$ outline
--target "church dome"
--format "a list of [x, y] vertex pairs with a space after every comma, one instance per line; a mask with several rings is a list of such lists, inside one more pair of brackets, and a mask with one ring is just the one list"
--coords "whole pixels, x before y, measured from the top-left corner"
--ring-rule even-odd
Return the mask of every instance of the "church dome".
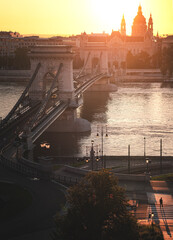
[[146, 24], [146, 18], [142, 15], [137, 15], [134, 19], [133, 25], [136, 24]]
[[143, 15], [142, 13], [142, 9], [141, 4], [138, 8], [138, 12], [136, 17], [134, 19], [132, 29], [132, 36], [143, 36], [145, 35], [147, 30], [146, 19]]
[[138, 12], [136, 17], [134, 19], [134, 23], [132, 24], [146, 24], [146, 18], [144, 17], [142, 13], [142, 9], [141, 4], [138, 8]]

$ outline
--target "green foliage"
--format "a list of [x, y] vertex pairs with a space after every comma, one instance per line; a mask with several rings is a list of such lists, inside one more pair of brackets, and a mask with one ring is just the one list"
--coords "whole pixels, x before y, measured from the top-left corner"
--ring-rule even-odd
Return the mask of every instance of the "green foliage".
[[77, 161], [79, 162], [75, 162], [70, 165], [73, 167], [80, 167], [84, 165], [85, 165], [85, 161]]
[[172, 76], [173, 70], [173, 45], [169, 46], [168, 48], [164, 48], [162, 52], [162, 60], [161, 71], [163, 75], [168, 75], [168, 79], [169, 78]]
[[151, 58], [152, 62], [152, 67], [155, 68], [160, 68], [161, 66], [162, 58], [162, 54], [160, 49], [158, 49], [152, 56]]
[[155, 225], [148, 225], [150, 226], [144, 225], [140, 225], [139, 230], [140, 234], [140, 238], [138, 239], [143, 240], [162, 240], [164, 239], [163, 236], [162, 232], [159, 226]]
[[12, 57], [4, 56], [0, 56], [0, 69], [13, 69], [14, 67], [14, 58]]
[[127, 208], [128, 204], [125, 195], [124, 189], [123, 189], [117, 185], [117, 180], [114, 175], [106, 170], [102, 170], [104, 171], [90, 173], [78, 184], [72, 187], [68, 190], [67, 201], [69, 206], [65, 215], [57, 215], [56, 220], [56, 231], [54, 234], [53, 239], [70, 240], [114, 240], [112, 239], [121, 240], [132, 240], [139, 239], [138, 226], [135, 218], [128, 212]]
[[28, 49], [26, 48], [20, 48], [16, 49], [15, 55], [14, 57], [10, 56], [0, 56], [0, 68], [3, 69], [10, 69], [21, 70], [25, 70], [30, 69], [30, 61], [28, 55]]
[[170, 174], [166, 174], [152, 177], [152, 180], [156, 180], [167, 181], [172, 181], [173, 183], [173, 175], [171, 172]]
[[126, 61], [127, 63], [127, 68], [132, 69], [140, 69], [151, 68], [151, 58], [147, 52], [143, 51], [136, 55], [134, 55], [129, 51], [127, 55]]
[[30, 61], [28, 55], [28, 49], [26, 48], [19, 48], [17, 49], [16, 50], [14, 60], [14, 68], [17, 69], [23, 70], [30, 69]]

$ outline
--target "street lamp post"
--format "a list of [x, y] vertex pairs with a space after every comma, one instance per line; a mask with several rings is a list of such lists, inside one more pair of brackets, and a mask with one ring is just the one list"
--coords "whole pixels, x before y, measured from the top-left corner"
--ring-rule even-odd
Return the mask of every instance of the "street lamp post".
[[15, 142], [16, 150], [16, 159], [18, 162], [19, 158], [19, 148], [21, 144], [21, 140], [19, 136], [17, 135], [14, 142]]
[[152, 226], [153, 228], [153, 224], [154, 214], [153, 211], [151, 215], [152, 221]]
[[[105, 127], [101, 126], [101, 134], [100, 132], [101, 136], [101, 154], [102, 168], [105, 168], [106, 164], [104, 160], [104, 158], [103, 154], [104, 148], [103, 144], [104, 144], [103, 140], [104, 134], [104, 128]], [[106, 126], [106, 130], [105, 137], [108, 137], [107, 128], [107, 124]], [[97, 138], [99, 135], [98, 126], [97, 129]]]
[[162, 175], [162, 139], [160, 139], [160, 172]]
[[94, 170], [96, 170], [98, 169], [98, 163], [100, 160], [98, 152], [99, 146], [97, 145], [94, 146], [94, 140], [91, 141], [91, 146], [86, 146], [86, 153], [85, 162], [87, 163], [91, 162], [90, 164], [92, 172]]
[[146, 156], [146, 138], [144, 136], [144, 160]]
[[149, 173], [149, 167], [148, 169], [149, 159], [146, 159], [147, 169], [147, 173]]
[[130, 175], [130, 145], [128, 145], [128, 172]]
[[92, 139], [91, 144], [90, 156], [91, 162], [91, 168], [92, 172], [94, 168], [94, 159], [95, 155], [94, 157], [95, 152], [93, 146], [94, 142]]

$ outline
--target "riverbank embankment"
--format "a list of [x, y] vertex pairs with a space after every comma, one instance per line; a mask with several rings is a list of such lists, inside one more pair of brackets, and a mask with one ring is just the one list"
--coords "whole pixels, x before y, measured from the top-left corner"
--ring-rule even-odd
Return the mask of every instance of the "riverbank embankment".
[[[163, 82], [163, 77], [160, 71], [160, 69], [128, 69], [124, 72], [119, 70], [115, 73], [115, 81], [116, 83], [121, 82]], [[27, 81], [31, 78], [31, 74], [32, 76], [31, 70], [0, 70], [0, 82], [23, 82]], [[78, 73], [78, 70], [73, 70], [75, 75], [77, 71]]]
[[24, 82], [29, 80], [31, 76], [31, 70], [0, 70], [0, 82]]

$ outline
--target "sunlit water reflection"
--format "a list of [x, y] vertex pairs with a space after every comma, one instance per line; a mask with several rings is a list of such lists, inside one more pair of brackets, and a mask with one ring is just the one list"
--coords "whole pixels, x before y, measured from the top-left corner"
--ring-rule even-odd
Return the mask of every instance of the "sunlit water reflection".
[[[86, 146], [91, 146], [91, 140], [94, 140], [94, 145], [101, 145], [101, 137], [96, 138], [97, 130], [97, 126], [102, 124], [105, 133], [105, 127], [107, 124], [109, 137], [104, 139], [104, 155], [126, 155], [129, 143], [131, 147], [131, 155], [144, 155], [144, 136], [146, 139], [146, 155], [159, 155], [160, 147], [160, 139], [163, 139], [163, 156], [173, 155], [173, 120], [172, 116], [173, 110], [173, 89], [169, 88], [160, 88], [160, 83], [142, 84], [126, 84], [119, 86], [117, 92], [107, 93], [102, 92], [92, 93], [85, 93], [84, 98], [84, 104], [78, 111], [79, 116], [90, 121], [92, 129], [91, 133], [79, 134], [72, 134], [44, 133], [36, 143], [36, 150], [41, 154], [43, 154], [43, 149], [40, 149], [39, 144], [42, 140], [46, 140], [50, 142], [51, 146], [51, 150], [48, 151], [49, 155], [85, 155], [86, 151]], [[1, 103], [0, 110], [0, 116], [4, 117], [17, 100], [24, 88], [24, 85], [12, 84], [0, 84], [0, 99]]]

